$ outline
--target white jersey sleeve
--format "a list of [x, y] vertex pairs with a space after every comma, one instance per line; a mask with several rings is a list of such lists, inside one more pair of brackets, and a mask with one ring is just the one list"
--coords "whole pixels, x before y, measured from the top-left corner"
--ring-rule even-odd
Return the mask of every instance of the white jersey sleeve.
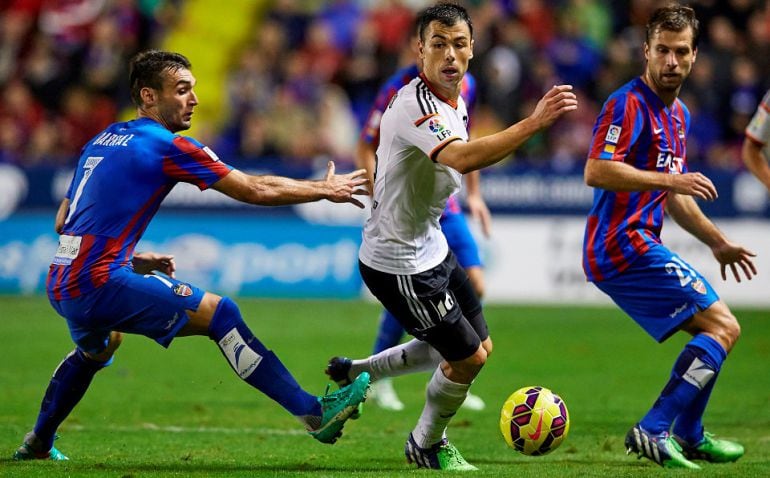
[[770, 142], [770, 89], [765, 95], [745, 131], [746, 136], [755, 142], [765, 147], [767, 147]]
[[[413, 89], [402, 90], [404, 97], [395, 104], [402, 122], [402, 126], [399, 131], [405, 142], [413, 145], [420, 149], [430, 160], [435, 162], [437, 154], [449, 143], [456, 140], [467, 140], [468, 136], [464, 124], [456, 122], [456, 115], [452, 114], [449, 119], [444, 109], [449, 105], [438, 103], [424, 82], [418, 82]], [[467, 113], [464, 120], [467, 121]], [[449, 121], [455, 119], [454, 123]]]

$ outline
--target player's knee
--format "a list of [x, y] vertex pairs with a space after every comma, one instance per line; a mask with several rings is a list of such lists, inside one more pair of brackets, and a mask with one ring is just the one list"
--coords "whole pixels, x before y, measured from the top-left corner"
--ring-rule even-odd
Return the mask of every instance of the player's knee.
[[726, 350], [729, 351], [735, 344], [739, 338], [741, 333], [741, 328], [736, 318], [730, 313], [720, 322], [720, 327], [718, 332], [722, 338], [722, 342], [727, 344]]
[[93, 353], [83, 352], [83, 355], [89, 360], [98, 364], [99, 366], [104, 367], [111, 365], [116, 351], [122, 343], [123, 339], [123, 334], [119, 332], [114, 331], [110, 333], [107, 345], [103, 351], [95, 354]]
[[481, 267], [473, 267], [475, 268], [470, 268], [466, 271], [467, 273], [473, 289], [480, 300], [485, 294], [485, 283], [483, 273]]
[[207, 325], [208, 336], [214, 340], [218, 340], [225, 335], [231, 330], [243, 326], [243, 321], [239, 307], [233, 300], [225, 296], [220, 298], [212, 315], [211, 319]]
[[484, 280], [482, 280], [477, 283], [473, 283], [474, 289], [479, 299], [483, 298], [485, 294], [485, 285], [483, 281]]
[[121, 346], [124, 337], [124, 333], [114, 331], [111, 332], [107, 349], [113, 353]]
[[484, 347], [480, 346], [475, 353], [463, 360], [459, 362], [459, 366], [463, 372], [470, 374], [474, 376], [479, 372], [486, 362], [488, 355]]
[[240, 310], [237, 304], [230, 298], [226, 296], [222, 296], [217, 307], [216, 314], [225, 317], [229, 318], [234, 317], [240, 317]]
[[491, 354], [493, 350], [493, 343], [490, 336], [487, 339], [482, 342], [482, 346], [485, 351], [486, 351], [487, 359]]

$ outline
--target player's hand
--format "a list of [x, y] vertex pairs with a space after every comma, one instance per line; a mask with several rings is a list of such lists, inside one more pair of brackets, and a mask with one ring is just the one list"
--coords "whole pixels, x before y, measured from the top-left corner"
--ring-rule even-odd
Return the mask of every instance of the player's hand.
[[733, 276], [737, 282], [741, 283], [741, 276], [737, 267], [741, 268], [745, 277], [750, 280], [757, 274], [757, 270], [751, 258], [756, 257], [756, 253], [736, 244], [728, 241], [720, 245], [713, 247], [712, 251], [715, 257], [721, 266], [721, 275], [723, 280], [727, 280], [727, 266], [731, 269]]
[[541, 129], [549, 126], [565, 113], [578, 109], [578, 101], [576, 96], [572, 91], [572, 85], [555, 85], [540, 99], [530, 117], [537, 122]]
[[142, 252], [140, 253], [135, 253], [132, 259], [132, 263], [134, 267], [134, 271], [139, 274], [148, 274], [154, 271], [159, 271], [171, 277], [175, 277], [175, 271], [176, 269], [173, 255], [161, 254], [153, 252]]
[[491, 214], [487, 206], [482, 197], [475, 195], [468, 195], [466, 198], [467, 205], [473, 219], [479, 221], [483, 235], [487, 238], [489, 238], [491, 234]]
[[329, 190], [326, 199], [336, 203], [351, 203], [360, 208], [365, 208], [364, 204], [353, 196], [358, 195], [363, 195], [368, 196], [369, 192], [366, 186], [369, 181], [366, 176], [366, 169], [359, 169], [350, 173], [339, 175], [335, 175], [335, 166], [333, 161], [329, 161], [327, 167], [327, 172], [324, 181]]
[[717, 199], [718, 195], [716, 188], [710, 179], [701, 173], [696, 172], [677, 175], [671, 175], [672, 181], [672, 185], [671, 190], [676, 193], [688, 195], [711, 201]]

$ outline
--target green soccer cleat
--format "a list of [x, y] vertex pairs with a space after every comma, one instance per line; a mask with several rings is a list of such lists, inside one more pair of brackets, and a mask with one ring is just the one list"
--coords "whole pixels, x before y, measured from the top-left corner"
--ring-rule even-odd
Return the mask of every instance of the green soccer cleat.
[[322, 409], [322, 420], [319, 428], [308, 433], [322, 443], [334, 444], [341, 435], [344, 424], [358, 408], [360, 404], [366, 400], [369, 387], [370, 377], [367, 372], [363, 372], [349, 385], [345, 386], [334, 392], [326, 394], [318, 399]]
[[445, 438], [440, 441], [429, 448], [422, 448], [417, 445], [411, 433], [405, 445], [405, 455], [408, 463], [412, 463], [416, 464], [418, 468], [423, 468], [438, 469], [448, 471], [476, 471], [478, 468], [468, 463], [462, 456], [457, 448], [453, 445]]
[[688, 460], [682, 453], [682, 448], [672, 436], [667, 432], [663, 432], [657, 435], [651, 435], [637, 423], [627, 434], [625, 440], [626, 450], [627, 454], [636, 453], [640, 459], [645, 457], [665, 468], [677, 468], [700, 469], [700, 466]]
[[[345, 386], [349, 385], [353, 382], [349, 377], [352, 365], [352, 360], [346, 357], [341, 357], [335, 356], [330, 359], [324, 372], [328, 376], [341, 388]], [[361, 403], [351, 415], [350, 418], [354, 420], [359, 419], [363, 412], [363, 403]]]
[[34, 432], [30, 432], [25, 435], [23, 443], [14, 453], [13, 460], [20, 461], [33, 460], [37, 459], [42, 460], [63, 461], [67, 461], [70, 459], [54, 447], [47, 451], [40, 451], [40, 442]]
[[682, 453], [688, 460], [705, 460], [710, 462], [719, 463], [733, 462], [742, 457], [745, 452], [744, 447], [738, 443], [728, 440], [715, 438], [714, 435], [708, 432], [704, 432], [704, 437], [697, 445], [693, 446], [687, 443], [679, 437], [674, 437], [678, 443], [682, 448]]

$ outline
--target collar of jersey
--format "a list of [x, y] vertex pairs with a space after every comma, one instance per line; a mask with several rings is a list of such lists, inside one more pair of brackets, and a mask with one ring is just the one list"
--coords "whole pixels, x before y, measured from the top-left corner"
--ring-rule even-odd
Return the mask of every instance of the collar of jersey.
[[457, 101], [445, 97], [439, 93], [437, 91], [425, 76], [423, 72], [418, 75], [426, 85], [433, 95], [434, 95], [440, 100], [446, 103], [452, 107], [452, 108], [457, 109], [458, 105]]

